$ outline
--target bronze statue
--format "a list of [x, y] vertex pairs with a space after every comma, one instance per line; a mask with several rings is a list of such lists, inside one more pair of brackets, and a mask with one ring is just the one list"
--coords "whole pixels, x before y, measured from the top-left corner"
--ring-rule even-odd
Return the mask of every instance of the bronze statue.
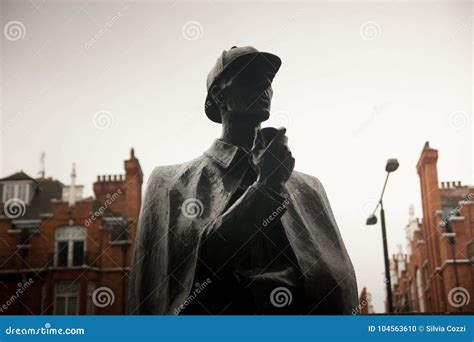
[[136, 314], [348, 314], [357, 304], [357, 289], [354, 271], [338, 229], [323, 187], [317, 178], [293, 170], [295, 162], [288, 146], [285, 128], [261, 128], [261, 123], [269, 118], [273, 92], [271, 84], [281, 64], [280, 58], [272, 54], [260, 52], [252, 47], [234, 47], [223, 53], [210, 73], [207, 82], [208, 93], [205, 108], [208, 119], [222, 124], [222, 134], [201, 157], [180, 165], [156, 167], [150, 176], [139, 221], [132, 266], [129, 299], [129, 313]]

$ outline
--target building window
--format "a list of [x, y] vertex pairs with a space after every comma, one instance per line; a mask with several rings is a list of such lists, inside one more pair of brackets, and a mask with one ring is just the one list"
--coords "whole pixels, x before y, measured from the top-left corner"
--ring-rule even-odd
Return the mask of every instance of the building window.
[[93, 295], [93, 293], [95, 290], [95, 284], [91, 282], [88, 283], [87, 292], [87, 299], [86, 314], [89, 315], [94, 315], [95, 313], [95, 306], [92, 299]]
[[9, 183], [8, 184], [4, 184], [3, 191], [4, 189], [3, 196], [3, 202], [6, 202], [7, 200], [15, 197], [14, 190], [14, 185], [16, 184]]
[[45, 284], [43, 284], [41, 290], [41, 314], [45, 314], [46, 309], [47, 307], [47, 285]]
[[411, 294], [412, 304], [413, 311], [416, 312], [418, 311], [417, 300], [417, 290], [414, 283], [412, 282], [410, 285]]
[[112, 226], [112, 241], [114, 241], [127, 240], [129, 236], [129, 231], [127, 226], [120, 224], [116, 224]]
[[425, 312], [424, 294], [423, 281], [422, 273], [420, 269], [417, 269], [416, 272], [417, 295], [418, 302], [419, 312]]
[[466, 249], [468, 259], [471, 264], [474, 264], [474, 246], [473, 242], [469, 242], [466, 247], [467, 251]]
[[16, 198], [28, 204], [30, 201], [31, 187], [30, 183], [26, 182], [22, 182], [16, 183], [9, 182], [3, 184], [3, 196], [2, 200], [4, 203], [10, 199]]
[[85, 227], [77, 226], [69, 226], [65, 227], [57, 228], [55, 235], [56, 239], [56, 266], [61, 267], [81, 266], [85, 263], [86, 243], [86, 231]]
[[62, 281], [57, 283], [55, 287], [55, 298], [54, 313], [57, 315], [79, 315], [79, 283], [70, 281]]

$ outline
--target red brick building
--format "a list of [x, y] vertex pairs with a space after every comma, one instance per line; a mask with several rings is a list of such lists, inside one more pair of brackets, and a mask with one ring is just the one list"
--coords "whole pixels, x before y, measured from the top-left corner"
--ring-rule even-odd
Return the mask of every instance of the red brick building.
[[361, 293], [359, 297], [359, 304], [357, 308], [353, 308], [352, 313], [354, 315], [362, 315], [373, 314], [374, 312], [373, 306], [372, 303], [372, 297], [371, 293], [367, 291], [366, 287], [364, 287], [361, 292]]
[[75, 184], [75, 169], [71, 174], [71, 185], [65, 185], [55, 179], [42, 177], [35, 179], [22, 172], [0, 179], [0, 199], [2, 203], [0, 214], [0, 314], [123, 314], [126, 309], [128, 274], [131, 261], [131, 248], [141, 204], [141, 193], [143, 177], [141, 168], [132, 148], [130, 158], [124, 162], [125, 175], [100, 176], [93, 185], [94, 197], [82, 198], [82, 187]]
[[424, 147], [417, 165], [417, 171], [420, 178], [423, 214], [423, 220], [415, 219], [413, 207], [410, 208], [410, 217], [406, 230], [408, 245], [406, 254], [402, 254], [401, 247], [398, 254], [393, 256], [391, 264], [393, 293], [395, 310], [399, 312], [474, 312], [474, 275], [474, 186], [461, 185], [461, 182], [443, 182], [439, 184], [437, 171], [438, 151], [431, 148], [427, 142]]

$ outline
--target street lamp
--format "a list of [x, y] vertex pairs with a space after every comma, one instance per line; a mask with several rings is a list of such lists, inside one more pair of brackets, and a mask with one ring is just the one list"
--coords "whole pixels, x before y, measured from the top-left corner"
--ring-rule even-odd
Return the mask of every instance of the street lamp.
[[367, 225], [375, 225], [377, 222], [377, 218], [375, 214], [380, 205], [381, 210], [380, 214], [381, 218], [381, 222], [383, 243], [385, 270], [388, 309], [389, 313], [393, 313], [393, 304], [391, 284], [389, 259], [388, 252], [386, 231], [385, 214], [383, 204], [383, 197], [386, 187], [387, 183], [390, 173], [396, 171], [399, 166], [398, 159], [389, 159], [386, 164], [385, 169], [387, 173], [381, 195], [376, 207], [373, 213], [369, 217], [366, 222]]

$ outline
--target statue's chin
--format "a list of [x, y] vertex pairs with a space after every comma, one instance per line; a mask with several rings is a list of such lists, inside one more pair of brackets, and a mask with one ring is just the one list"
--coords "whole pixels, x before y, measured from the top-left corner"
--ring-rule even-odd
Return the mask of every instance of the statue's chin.
[[268, 120], [270, 114], [268, 110], [257, 110], [259, 111], [255, 111], [237, 112], [233, 113], [234, 120], [239, 121], [244, 121], [256, 123], [264, 122], [264, 121]]

